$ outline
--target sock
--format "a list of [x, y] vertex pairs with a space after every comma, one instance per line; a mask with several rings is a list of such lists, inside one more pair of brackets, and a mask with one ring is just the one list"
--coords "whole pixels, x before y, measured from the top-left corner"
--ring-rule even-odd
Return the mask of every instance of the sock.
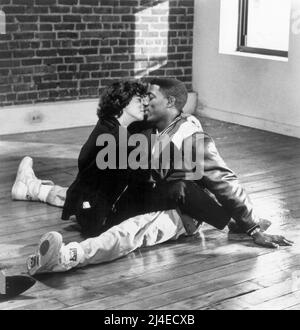
[[83, 249], [81, 245], [77, 242], [72, 242], [68, 244], [63, 246], [62, 247], [60, 253], [60, 264], [67, 270], [71, 269], [77, 266], [78, 264], [83, 262], [85, 254]]
[[47, 185], [41, 184], [38, 194], [38, 196], [39, 200], [46, 203], [47, 202], [47, 198], [50, 192], [53, 188], [55, 186], [51, 185]]

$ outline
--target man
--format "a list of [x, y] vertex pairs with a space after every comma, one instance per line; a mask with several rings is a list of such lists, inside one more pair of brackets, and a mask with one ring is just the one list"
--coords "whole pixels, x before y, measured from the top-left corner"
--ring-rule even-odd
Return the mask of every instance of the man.
[[[159, 168], [151, 171], [151, 178], [149, 183], [144, 183], [129, 187], [116, 203], [116, 210], [115, 217], [122, 220], [118, 223], [97, 237], [88, 239], [80, 243], [74, 242], [64, 245], [61, 235], [55, 232], [46, 233], [41, 239], [35, 254], [28, 259], [28, 268], [30, 274], [55, 271], [64, 271], [76, 267], [80, 267], [90, 264], [113, 260], [141, 246], [149, 246], [160, 243], [169, 239], [175, 239], [180, 235], [188, 232], [188, 224], [192, 218], [196, 219], [198, 225], [202, 221], [208, 222], [217, 228], [222, 229], [229, 223], [231, 217], [235, 220], [238, 228], [251, 236], [256, 244], [266, 247], [288, 246], [293, 244], [282, 236], [265, 234], [260, 228], [260, 223], [255, 215], [248, 196], [239, 183], [236, 176], [226, 165], [219, 154], [212, 139], [202, 131], [201, 127], [195, 118], [183, 115], [182, 110], [187, 98], [187, 92], [182, 82], [172, 79], [161, 79], [155, 78], [150, 81], [149, 96], [149, 102], [147, 111], [148, 123], [151, 123], [153, 128], [144, 133], [155, 132], [158, 137], [167, 135], [170, 139], [172, 146], [180, 147], [184, 140], [198, 137], [203, 140], [203, 150], [204, 161], [203, 175], [195, 181], [186, 179], [187, 172], [183, 170], [178, 171], [174, 168], [165, 169]], [[154, 212], [160, 202], [164, 211]], [[142, 214], [124, 221], [132, 213]], [[194, 148], [192, 152], [199, 152], [199, 148]], [[184, 219], [189, 219], [184, 227]], [[182, 222], [180, 216], [184, 217]], [[178, 212], [174, 211], [176, 207]]]
[[[149, 136], [150, 132], [160, 136], [168, 136], [171, 145], [178, 144], [181, 137], [181, 148], [185, 140], [192, 139], [193, 147], [196, 141], [202, 141], [198, 147], [193, 148], [192, 153], [203, 153], [203, 176], [194, 181], [189, 172], [185, 170], [175, 168], [152, 170], [152, 179], [155, 183], [155, 187], [146, 192], [143, 197], [151, 207], [151, 201], [156, 201], [162, 205], [166, 204], [165, 209], [179, 208], [182, 214], [186, 214], [199, 222], [206, 222], [219, 229], [223, 229], [229, 222], [232, 217], [235, 221], [234, 226], [236, 230], [246, 233], [253, 238], [255, 243], [266, 247], [275, 247], [279, 244], [285, 245], [286, 240], [280, 241], [277, 236], [273, 237], [262, 233], [270, 224], [270, 222], [261, 221], [255, 214], [249, 197], [241, 185], [233, 171], [229, 169], [219, 153], [212, 138], [203, 132], [201, 126], [193, 116], [187, 116], [181, 113], [187, 99], [187, 91], [183, 83], [175, 79], [159, 78], [149, 79], [150, 87], [148, 91], [149, 103], [146, 111], [147, 121], [152, 127], [144, 133]], [[137, 201], [142, 194], [133, 192], [134, 198], [124, 199], [123, 208], [131, 201]], [[130, 210], [134, 209], [134, 203], [131, 203]], [[169, 195], [177, 197], [168, 200]], [[198, 201], [204, 201], [205, 207]]]

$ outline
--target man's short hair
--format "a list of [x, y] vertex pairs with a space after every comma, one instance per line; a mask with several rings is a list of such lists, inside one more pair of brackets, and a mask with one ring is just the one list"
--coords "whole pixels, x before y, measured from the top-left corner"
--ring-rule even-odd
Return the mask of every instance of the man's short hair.
[[140, 96], [142, 97], [146, 95], [147, 89], [146, 84], [138, 80], [132, 80], [122, 80], [114, 82], [109, 86], [105, 87], [102, 91], [100, 97], [97, 112], [99, 118], [111, 117], [115, 117], [119, 118], [122, 114], [124, 109], [130, 102], [134, 96]]
[[168, 97], [173, 96], [175, 99], [175, 106], [177, 110], [182, 111], [187, 101], [188, 93], [186, 87], [184, 83], [174, 78], [168, 78], [155, 77], [147, 79], [147, 82], [153, 85], [157, 85], [160, 87], [160, 91], [168, 98]]

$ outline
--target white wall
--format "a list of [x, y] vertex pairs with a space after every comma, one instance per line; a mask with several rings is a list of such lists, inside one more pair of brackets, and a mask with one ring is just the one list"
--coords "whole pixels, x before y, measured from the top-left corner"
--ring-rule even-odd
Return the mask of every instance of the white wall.
[[[221, 0], [195, 0], [194, 44], [193, 59], [193, 86], [198, 95], [200, 106], [203, 105], [202, 112], [205, 116], [288, 135], [300, 137], [300, 34], [290, 33], [289, 61], [287, 62], [258, 58], [231, 55], [219, 54], [220, 1]], [[292, 21], [291, 27], [300, 26], [296, 24], [300, 16], [300, 0], [292, 0], [292, 15], [297, 16]]]

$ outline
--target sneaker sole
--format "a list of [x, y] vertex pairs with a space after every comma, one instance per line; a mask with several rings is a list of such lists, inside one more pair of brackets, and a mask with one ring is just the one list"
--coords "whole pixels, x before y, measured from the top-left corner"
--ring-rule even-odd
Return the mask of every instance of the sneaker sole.
[[63, 241], [62, 235], [57, 232], [51, 232], [44, 234], [41, 238], [38, 246], [37, 251], [34, 256], [39, 257], [38, 264], [30, 269], [27, 265], [29, 274], [32, 275], [40, 273], [51, 272], [51, 269], [47, 268], [47, 267], [51, 266], [51, 261], [54, 259], [58, 259], [59, 254]]

